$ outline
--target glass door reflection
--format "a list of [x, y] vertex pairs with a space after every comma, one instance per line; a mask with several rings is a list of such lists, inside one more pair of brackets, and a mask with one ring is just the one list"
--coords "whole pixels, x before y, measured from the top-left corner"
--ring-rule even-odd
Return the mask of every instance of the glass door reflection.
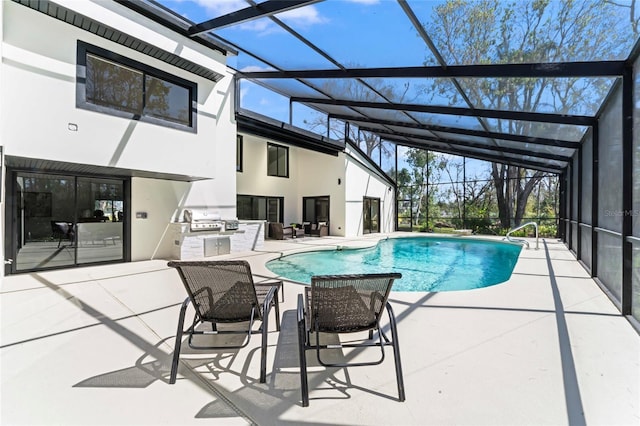
[[124, 260], [123, 232], [124, 208], [124, 181], [115, 179], [87, 178], [74, 176], [36, 173], [16, 172], [15, 177], [15, 240], [14, 270], [19, 272], [70, 266], [87, 263]]
[[75, 264], [75, 251], [73, 247], [73, 214], [75, 178], [71, 176], [57, 176], [29, 173], [18, 173], [16, 180], [16, 195], [17, 255], [15, 259], [15, 270], [29, 270], [63, 266]]

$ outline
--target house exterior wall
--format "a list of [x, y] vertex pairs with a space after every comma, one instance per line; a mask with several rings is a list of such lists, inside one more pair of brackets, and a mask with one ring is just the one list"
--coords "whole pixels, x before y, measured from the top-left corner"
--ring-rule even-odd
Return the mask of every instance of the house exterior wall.
[[[284, 197], [284, 212], [283, 219], [285, 224], [302, 222], [302, 197], [313, 196], [330, 196], [330, 234], [335, 235], [343, 235], [343, 213], [338, 205], [341, 199], [345, 199], [342, 194], [343, 189], [337, 185], [337, 179], [344, 174], [338, 157], [309, 150], [281, 143], [275, 140], [270, 140], [249, 134], [243, 134], [243, 171], [237, 173], [237, 193], [241, 195]], [[267, 142], [289, 147], [289, 178], [271, 176], [267, 175]]]
[[346, 164], [345, 180], [346, 184], [345, 199], [344, 204], [346, 221], [345, 228], [347, 237], [363, 235], [363, 197], [377, 198], [380, 200], [380, 233], [386, 233], [395, 231], [395, 192], [389, 182], [376, 173], [361, 154], [352, 149], [347, 148], [344, 155]]
[[[243, 134], [243, 172], [237, 173], [237, 194], [245, 195], [284, 197], [284, 224], [302, 222], [302, 198], [313, 196], [330, 196], [330, 234], [337, 236], [355, 236], [362, 235], [363, 196], [381, 199], [381, 232], [391, 232], [394, 228], [394, 212], [393, 191], [389, 191], [389, 183], [375, 173], [365, 160], [358, 153], [347, 151], [336, 156], [321, 153], [285, 144], [248, 134]], [[267, 176], [267, 142], [289, 146], [289, 178]]]
[[[243, 171], [237, 173], [237, 194], [244, 195], [284, 197], [284, 223], [298, 222], [302, 221], [302, 210], [301, 203], [296, 198], [299, 193], [298, 187], [300, 178], [299, 169], [296, 165], [302, 156], [300, 149], [283, 144], [251, 135], [243, 134]], [[289, 177], [267, 176], [267, 142], [272, 142], [289, 148]]]
[[[302, 197], [325, 196], [330, 196], [329, 234], [336, 236], [345, 236], [345, 225], [346, 221], [344, 205], [345, 195], [345, 168], [344, 157], [325, 154], [303, 149], [297, 149], [300, 153], [299, 160], [296, 166], [298, 170], [299, 181], [298, 208], [300, 218], [302, 218]], [[339, 178], [341, 183], [337, 184]]]
[[[137, 178], [132, 179], [132, 203], [131, 248], [132, 260], [168, 257], [170, 253], [165, 233], [169, 222], [179, 216], [183, 208], [198, 207], [218, 212], [224, 218], [235, 218], [235, 143], [236, 127], [233, 115], [233, 75], [226, 69], [226, 56], [180, 36], [115, 2], [61, 0], [57, 3], [116, 29], [224, 75], [222, 80], [215, 83], [11, 1], [1, 2], [2, 16], [2, 62], [0, 66], [0, 141], [5, 155], [153, 172], [203, 177], [208, 179], [189, 183]], [[191, 132], [76, 108], [76, 57], [78, 40], [91, 44], [197, 84], [197, 132]], [[148, 211], [147, 219], [135, 219], [135, 211]], [[77, 125], [77, 131], [69, 131], [69, 122]]]

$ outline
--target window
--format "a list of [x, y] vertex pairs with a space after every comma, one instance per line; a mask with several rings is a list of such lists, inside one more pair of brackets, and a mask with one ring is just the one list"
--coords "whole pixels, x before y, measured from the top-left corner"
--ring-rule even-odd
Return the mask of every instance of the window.
[[243, 136], [241, 135], [237, 135], [236, 148], [236, 171], [238, 172], [242, 172], [243, 170]]
[[91, 54], [87, 54], [86, 61], [86, 100], [91, 103], [135, 114], [142, 114], [142, 96], [144, 89], [143, 85], [144, 77], [143, 73], [130, 68], [125, 67]]
[[237, 213], [238, 219], [251, 220], [264, 220], [270, 222], [281, 222], [282, 224], [284, 197], [278, 197], [252, 196], [246, 195], [237, 195]]
[[78, 41], [78, 69], [76, 98], [78, 107], [99, 112], [195, 132], [197, 109], [195, 105], [197, 90], [196, 84], [100, 48]]
[[288, 148], [286, 147], [269, 143], [267, 144], [268, 164], [268, 176], [288, 177]]
[[303, 221], [312, 223], [325, 222], [329, 222], [329, 196], [323, 196], [321, 197], [303, 197]]

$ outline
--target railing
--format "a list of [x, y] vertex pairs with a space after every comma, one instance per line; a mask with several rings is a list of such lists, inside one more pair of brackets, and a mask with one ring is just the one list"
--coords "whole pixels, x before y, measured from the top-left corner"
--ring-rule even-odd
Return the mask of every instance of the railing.
[[523, 239], [518, 239], [510, 237], [511, 233], [512, 233], [522, 229], [532, 224], [535, 228], [536, 250], [539, 249], [538, 230], [538, 226], [536, 222], [529, 222], [510, 230], [506, 235], [504, 239], [512, 242], [516, 242], [523, 243], [530, 249], [529, 242]]

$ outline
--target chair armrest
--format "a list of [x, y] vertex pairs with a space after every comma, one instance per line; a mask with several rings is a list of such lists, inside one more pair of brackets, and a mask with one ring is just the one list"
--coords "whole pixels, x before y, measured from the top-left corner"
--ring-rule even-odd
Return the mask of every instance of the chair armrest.
[[254, 283], [254, 286], [258, 287], [271, 286], [280, 286], [284, 283], [283, 282], [282, 280], [272, 280], [268, 281], [262, 281]]
[[[209, 305], [212, 306], [213, 304], [213, 293], [211, 288], [209, 287], [203, 287], [193, 293], [193, 299], [194, 297], [193, 303], [195, 308], [199, 315], [201, 314], [205, 314], [205, 312], [200, 312], [200, 305], [196, 303], [196, 299], [202, 292], [206, 292], [207, 297], [209, 301]], [[191, 297], [187, 297], [188, 300]]]
[[[262, 309], [264, 320], [265, 322], [270, 310], [274, 300], [274, 296], [277, 296], [278, 288], [277, 286], [270, 286], [268, 291], [264, 299], [263, 304], [263, 309]], [[277, 297], [274, 303], [278, 303]]]
[[284, 287], [283, 289], [284, 282], [281, 280], [273, 280], [269, 281], [263, 281], [258, 283], [254, 283], [255, 288], [261, 288], [276, 287], [276, 297], [278, 293], [279, 294], [281, 295], [280, 300], [280, 302], [284, 302]]
[[297, 305], [297, 320], [298, 324], [305, 322], [306, 318], [305, 311], [305, 307], [304, 298], [302, 294], [298, 294]]

